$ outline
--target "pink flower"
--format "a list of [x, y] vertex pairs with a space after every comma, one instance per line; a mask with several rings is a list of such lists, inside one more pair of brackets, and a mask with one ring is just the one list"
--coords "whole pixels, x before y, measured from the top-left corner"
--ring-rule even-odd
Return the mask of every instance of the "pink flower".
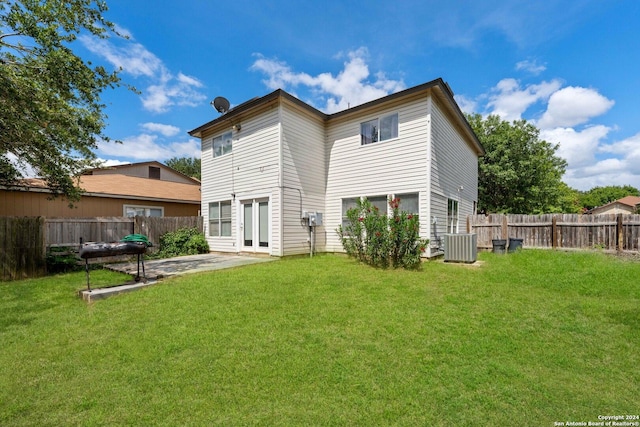
[[363, 217], [359, 217], [358, 220], [360, 222], [361, 222], [365, 219]]
[[407, 217], [408, 220], [409, 218], [409, 220], [413, 218], [413, 215], [409, 214]]

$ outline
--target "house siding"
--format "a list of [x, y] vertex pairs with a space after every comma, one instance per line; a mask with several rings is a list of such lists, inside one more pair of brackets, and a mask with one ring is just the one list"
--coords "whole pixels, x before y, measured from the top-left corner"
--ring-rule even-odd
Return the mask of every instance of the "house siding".
[[[437, 231], [439, 235], [446, 233], [448, 199], [459, 200], [459, 232], [466, 233], [466, 227], [463, 220], [466, 216], [474, 213], [474, 204], [477, 200], [477, 180], [478, 160], [477, 155], [462, 135], [459, 129], [452, 125], [451, 118], [441, 102], [435, 96], [431, 105], [432, 131], [431, 158], [431, 220], [436, 217], [437, 225]], [[461, 185], [463, 190], [458, 191]]]
[[[326, 149], [327, 163], [326, 215], [327, 251], [342, 251], [342, 247], [336, 231], [342, 221], [342, 199], [363, 196], [378, 196], [405, 193], [420, 193], [420, 215], [427, 216], [428, 190], [426, 171], [428, 148], [428, 97], [424, 96], [409, 102], [389, 106], [368, 112], [352, 119], [329, 125]], [[362, 146], [360, 139], [360, 124], [371, 119], [398, 112], [398, 138]], [[428, 224], [421, 225], [421, 235], [428, 233]]]
[[[279, 178], [279, 118], [277, 109], [270, 109], [269, 111], [243, 121], [239, 132], [233, 131], [233, 152], [213, 159], [212, 144], [213, 138], [231, 129], [231, 125], [207, 136], [202, 143], [202, 214], [205, 219], [205, 230], [211, 251], [239, 252], [243, 249], [238, 244], [238, 234], [240, 229], [239, 210], [240, 201], [257, 198], [269, 198], [271, 213], [270, 254], [281, 255], [279, 231], [280, 227]], [[232, 237], [209, 237], [209, 202], [232, 200]]]
[[[406, 193], [419, 194], [420, 235], [430, 239], [445, 232], [447, 220], [447, 202], [449, 198], [459, 200], [459, 219], [473, 213], [477, 196], [477, 156], [483, 151], [451, 97], [450, 91], [444, 82], [438, 80], [419, 87], [331, 115], [326, 115], [280, 91], [276, 91], [260, 99], [249, 101], [217, 119], [192, 131], [192, 135], [202, 138], [202, 215], [208, 218], [208, 202], [229, 199], [234, 193], [232, 238], [208, 238], [212, 251], [238, 251], [240, 227], [238, 217], [241, 201], [248, 198], [269, 197], [271, 217], [271, 254], [277, 256], [307, 253], [310, 247], [309, 227], [301, 217], [303, 211], [323, 213], [323, 225], [317, 228], [316, 251], [343, 251], [337, 231], [342, 221], [342, 199], [347, 198], [396, 195]], [[398, 138], [362, 146], [360, 139], [360, 123], [394, 113], [398, 113]], [[212, 139], [242, 121], [242, 132], [234, 132], [233, 153], [212, 160]], [[437, 218], [437, 231], [433, 233], [432, 218]], [[466, 232], [464, 224], [459, 223], [459, 232]]]
[[[306, 222], [301, 219], [302, 212], [324, 212], [326, 185], [324, 138], [324, 122], [319, 118], [310, 116], [307, 112], [301, 110], [295, 106], [284, 103], [281, 112], [282, 123], [283, 207], [282, 213], [283, 221], [283, 255], [289, 255], [306, 253], [310, 252], [310, 232]], [[324, 251], [326, 246], [325, 227], [320, 226], [316, 228], [315, 241], [315, 251]]]

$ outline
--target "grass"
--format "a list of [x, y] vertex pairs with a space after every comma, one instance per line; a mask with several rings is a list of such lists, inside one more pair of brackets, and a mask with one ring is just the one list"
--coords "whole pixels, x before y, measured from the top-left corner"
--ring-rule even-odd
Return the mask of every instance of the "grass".
[[[503, 256], [481, 253], [482, 267], [430, 262], [420, 272], [371, 269], [339, 255], [292, 259], [170, 279], [138, 292], [121, 295], [87, 305], [74, 295], [84, 284], [84, 273], [0, 284], [0, 425], [228, 425], [552, 425], [557, 421], [598, 421], [598, 415], [637, 414], [640, 410], [640, 263], [619, 260], [600, 253], [569, 253], [529, 250]], [[123, 277], [104, 271], [94, 271], [91, 283], [117, 283]]]

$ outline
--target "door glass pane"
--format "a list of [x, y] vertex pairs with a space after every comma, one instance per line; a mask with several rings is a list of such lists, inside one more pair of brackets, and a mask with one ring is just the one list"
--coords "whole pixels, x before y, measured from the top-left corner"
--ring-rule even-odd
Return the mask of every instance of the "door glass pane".
[[244, 229], [243, 232], [244, 242], [244, 246], [253, 246], [253, 229], [252, 224], [253, 226], [252, 212], [253, 208], [251, 203], [243, 204]]
[[269, 233], [268, 210], [268, 202], [259, 202], [259, 247], [269, 247], [268, 238]]

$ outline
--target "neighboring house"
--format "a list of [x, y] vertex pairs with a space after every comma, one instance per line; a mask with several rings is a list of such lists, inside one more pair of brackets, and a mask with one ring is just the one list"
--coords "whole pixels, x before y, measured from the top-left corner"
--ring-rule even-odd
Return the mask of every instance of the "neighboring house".
[[78, 202], [74, 203], [74, 207], [70, 208], [68, 200], [61, 197], [51, 199], [51, 192], [42, 179], [22, 179], [17, 185], [0, 187], [0, 216], [88, 217], [109, 216], [200, 216], [200, 184], [198, 180], [186, 176], [158, 162], [146, 162], [89, 170], [79, 178], [79, 186], [86, 191]]
[[627, 196], [625, 197], [601, 206], [591, 209], [586, 213], [596, 215], [603, 214], [633, 214], [637, 213], [640, 206], [640, 197], [636, 196]]
[[[435, 241], [440, 234], [465, 232], [464, 217], [477, 211], [478, 157], [484, 154], [484, 150], [455, 101], [448, 85], [441, 78], [334, 114], [325, 114], [281, 90], [251, 100], [235, 107], [216, 119], [188, 132], [202, 141], [202, 208], [210, 250], [228, 252], [261, 252], [276, 256], [309, 253], [311, 242], [315, 241], [315, 251], [343, 251], [336, 229], [343, 223], [347, 211], [361, 197], [366, 197], [382, 210], [387, 211], [389, 198], [400, 197], [402, 209], [419, 215], [421, 222], [420, 235]], [[323, 214], [321, 224], [313, 235], [305, 217], [311, 211]], [[426, 256], [435, 254], [436, 248], [430, 247]]]

